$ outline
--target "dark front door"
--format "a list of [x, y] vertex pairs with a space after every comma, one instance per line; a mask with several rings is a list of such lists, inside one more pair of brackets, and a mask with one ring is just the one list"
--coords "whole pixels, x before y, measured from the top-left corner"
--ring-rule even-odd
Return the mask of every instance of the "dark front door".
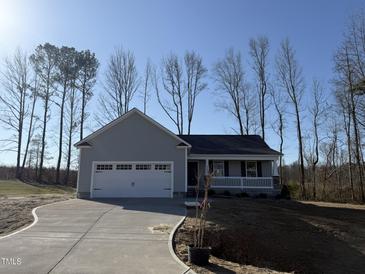
[[197, 183], [197, 178], [196, 178], [198, 175], [198, 163], [196, 162], [188, 162], [188, 186], [195, 186]]

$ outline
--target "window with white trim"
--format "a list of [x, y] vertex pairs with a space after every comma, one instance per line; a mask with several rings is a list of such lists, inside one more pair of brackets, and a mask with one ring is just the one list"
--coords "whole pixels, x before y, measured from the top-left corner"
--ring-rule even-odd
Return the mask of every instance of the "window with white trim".
[[113, 169], [113, 165], [111, 164], [97, 164], [96, 169], [98, 171], [107, 170], [111, 170]]
[[257, 162], [255, 161], [247, 161], [246, 171], [247, 177], [257, 177]]
[[136, 170], [151, 170], [151, 164], [136, 164]]
[[214, 176], [224, 176], [225, 173], [224, 168], [224, 161], [213, 161], [213, 172]]
[[116, 166], [116, 170], [132, 170], [132, 164], [117, 164]]
[[171, 165], [169, 164], [155, 164], [155, 170], [163, 170], [170, 171], [171, 169]]

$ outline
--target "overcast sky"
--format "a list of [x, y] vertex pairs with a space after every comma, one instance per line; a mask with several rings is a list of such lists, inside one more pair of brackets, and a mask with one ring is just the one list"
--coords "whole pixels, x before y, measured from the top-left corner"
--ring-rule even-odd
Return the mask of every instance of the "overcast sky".
[[[121, 46], [134, 51], [138, 66], [141, 72], [148, 57], [153, 63], [159, 64], [162, 56], [174, 52], [182, 56], [186, 50], [194, 50], [201, 54], [208, 69], [231, 47], [242, 51], [246, 69], [249, 80], [253, 80], [248, 53], [248, 39], [264, 34], [269, 38], [271, 47], [270, 60], [272, 67], [276, 52], [281, 40], [288, 37], [296, 50], [298, 62], [302, 66], [308, 89], [314, 77], [322, 81], [327, 93], [331, 92], [330, 80], [332, 76], [332, 56], [339, 44], [347, 21], [350, 15], [365, 6], [364, 1], [352, 0], [321, 0], [303, 1], [281, 0], [271, 1], [195, 0], [167, 1], [139, 0], [128, 1], [64, 0], [0, 0], [0, 60], [13, 53], [16, 48], [20, 47], [30, 53], [37, 45], [47, 42], [60, 46], [72, 46], [79, 50], [88, 49], [95, 52], [101, 64], [98, 80], [101, 80], [108, 57], [115, 47]], [[214, 84], [208, 78], [209, 88], [198, 99], [192, 130], [193, 134], [233, 133], [232, 128], [237, 128], [233, 118], [215, 107]], [[297, 159], [297, 150], [293, 120], [291, 116], [289, 126], [286, 133], [284, 154], [287, 163]], [[150, 103], [148, 115], [175, 132], [173, 125], [162, 112], [154, 97]], [[268, 123], [267, 143], [277, 150], [278, 140]], [[8, 164], [15, 163], [15, 155], [8, 153], [0, 153], [0, 164]], [[132, 106], [142, 107], [141, 97], [136, 96]], [[57, 126], [51, 124], [49, 134], [56, 134]], [[95, 91], [96, 95], [103, 90], [99, 81]], [[90, 104], [89, 111], [93, 111], [96, 105], [95, 100]], [[0, 140], [8, 134], [1, 128]], [[89, 123], [90, 129], [96, 129], [90, 118]], [[56, 140], [48, 146], [56, 147]], [[58, 115], [54, 109], [51, 115]], [[309, 99], [306, 95], [304, 103]]]

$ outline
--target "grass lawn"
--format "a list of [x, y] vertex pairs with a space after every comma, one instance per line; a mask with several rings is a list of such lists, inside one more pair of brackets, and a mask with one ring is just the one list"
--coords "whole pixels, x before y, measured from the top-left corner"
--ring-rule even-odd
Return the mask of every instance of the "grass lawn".
[[0, 236], [8, 234], [20, 228], [33, 222], [33, 217], [31, 213], [32, 209], [39, 206], [51, 203], [70, 199], [75, 197], [75, 189], [70, 187], [53, 185], [33, 184], [24, 183], [18, 180], [0, 180]]
[[[275, 273], [279, 272], [304, 273], [364, 273], [365, 265], [365, 205], [336, 204], [317, 202], [304, 202], [281, 200], [238, 198], [230, 199], [213, 199], [207, 215], [208, 223], [205, 235], [206, 244], [212, 247], [212, 256], [208, 267], [200, 267], [192, 266], [197, 273]], [[175, 235], [176, 253], [183, 261], [187, 262], [187, 245], [192, 243], [192, 238], [195, 210], [188, 210], [188, 216]]]
[[9, 197], [10, 196], [25, 196], [29, 195], [48, 194], [73, 194], [75, 191], [75, 189], [70, 187], [64, 186], [55, 185], [33, 184], [24, 183], [18, 180], [0, 180], [0, 197], [3, 196]]

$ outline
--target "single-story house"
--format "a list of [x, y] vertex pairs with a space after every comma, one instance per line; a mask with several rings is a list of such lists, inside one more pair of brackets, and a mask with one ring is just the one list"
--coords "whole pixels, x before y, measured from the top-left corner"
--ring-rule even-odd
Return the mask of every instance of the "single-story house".
[[280, 153], [272, 149], [258, 135], [177, 135], [137, 109], [135, 108], [128, 112], [74, 144], [79, 150], [79, 167], [77, 187], [77, 193], [80, 198], [144, 197], [167, 197], [184, 196], [191, 190], [196, 188], [197, 181], [209, 173], [213, 174], [211, 188], [217, 191], [244, 192], [273, 193], [278, 176], [277, 163]]

